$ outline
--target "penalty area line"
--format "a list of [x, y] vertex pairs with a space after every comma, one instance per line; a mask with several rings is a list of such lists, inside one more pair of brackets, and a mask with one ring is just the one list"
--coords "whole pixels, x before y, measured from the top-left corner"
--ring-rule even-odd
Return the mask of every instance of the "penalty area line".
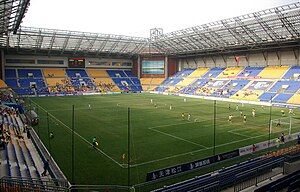
[[[125, 166], [121, 164], [117, 161], [111, 157], [103, 151], [101, 149], [97, 148], [94, 148], [106, 157], [122, 168], [126, 168]], [[65, 127], [72, 133], [72, 129], [65, 124], [54, 116], [48, 112], [42, 107], [33, 101], [31, 102], [35, 103], [38, 106], [44, 111], [48, 113], [53, 118], [57, 121], [59, 122]], [[90, 142], [75, 131], [74, 132], [74, 133], [89, 145], [92, 146], [92, 143]]]
[[171, 134], [166, 133], [155, 129], [153, 128], [148, 128], [148, 129], [159, 133], [173, 138], [189, 143], [203, 148], [207, 149], [209, 148], [205, 146], [191, 141], [184, 139], [180, 137], [175, 136]]
[[229, 133], [234, 134], [248, 138], [252, 138], [251, 137], [244, 134], [233, 132], [235, 131], [228, 131]]

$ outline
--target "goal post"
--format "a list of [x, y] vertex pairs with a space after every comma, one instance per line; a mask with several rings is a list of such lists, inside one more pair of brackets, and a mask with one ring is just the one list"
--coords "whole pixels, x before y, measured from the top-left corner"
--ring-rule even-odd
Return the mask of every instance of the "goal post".
[[270, 123], [270, 133], [278, 132], [287, 131], [290, 136], [292, 130], [293, 118], [292, 116], [287, 116], [289, 117], [285, 117], [274, 119], [272, 119]]

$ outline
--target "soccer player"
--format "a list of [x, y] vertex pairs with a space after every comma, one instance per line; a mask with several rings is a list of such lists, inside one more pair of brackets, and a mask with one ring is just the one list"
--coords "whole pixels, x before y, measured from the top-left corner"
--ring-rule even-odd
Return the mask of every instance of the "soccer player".
[[295, 114], [292, 108], [289, 109], [289, 114], [295, 115]]
[[230, 112], [231, 108], [230, 103], [228, 107], [228, 108]]
[[240, 116], [243, 117], [243, 113], [244, 112], [240, 111]]
[[186, 119], [185, 118], [185, 117], [184, 113], [181, 114], [182, 120]]
[[150, 99], [150, 103], [152, 104], [153, 103], [153, 99]]
[[240, 110], [239, 109], [239, 105], [236, 105], [236, 111]]
[[281, 144], [284, 144], [285, 142], [284, 133], [282, 133], [280, 139]]
[[277, 121], [276, 127], [280, 127], [281, 125], [281, 121], [280, 117]]
[[232, 117], [234, 117], [230, 114], [228, 117], [228, 121], [231, 122], [232, 122]]
[[285, 116], [285, 113], [283, 109], [281, 111], [281, 115], [284, 116]]
[[52, 138], [53, 140], [54, 136], [53, 131], [52, 133], [51, 131], [49, 136], [51, 140]]
[[88, 108], [91, 109], [91, 105], [92, 104], [88, 103]]
[[172, 105], [171, 103], [169, 109], [172, 110]]
[[98, 144], [96, 137], [94, 136], [92, 140], [93, 148], [97, 148], [95, 147], [99, 145]]
[[184, 102], [186, 102], [186, 98], [184, 98]]
[[191, 114], [189, 112], [187, 120], [190, 121], [191, 119]]
[[243, 117], [243, 120], [245, 124], [247, 119], [247, 118], [245, 114]]
[[256, 113], [254, 112], [256, 112], [254, 108], [252, 110], [252, 116], [255, 117], [256, 115]]
[[279, 148], [280, 144], [280, 140], [279, 136], [276, 140], [277, 148]]
[[122, 158], [123, 163], [124, 165], [125, 161], [126, 156], [124, 152], [122, 155]]

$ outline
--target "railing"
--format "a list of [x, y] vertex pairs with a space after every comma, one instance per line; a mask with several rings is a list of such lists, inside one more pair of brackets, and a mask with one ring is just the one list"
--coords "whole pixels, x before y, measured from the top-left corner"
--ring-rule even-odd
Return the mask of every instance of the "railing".
[[13, 192], [42, 191], [51, 192], [55, 191], [60, 192], [65, 192], [69, 191], [69, 183], [63, 180], [47, 179], [43, 179], [43, 180], [42, 184], [40, 179], [23, 178], [17, 177], [2, 177], [0, 180], [0, 191], [3, 192]]
[[134, 192], [135, 190], [132, 186], [132, 188], [127, 187], [129, 186], [112, 185], [72, 185], [69, 189], [70, 192], [88, 192], [92, 191], [103, 192]]
[[249, 170], [236, 175], [235, 178], [234, 192], [242, 191], [242, 190], [255, 185], [257, 186], [257, 184], [263, 181], [270, 179], [275, 176], [279, 174], [283, 174], [284, 170], [283, 167], [285, 158], [284, 157], [274, 161]]

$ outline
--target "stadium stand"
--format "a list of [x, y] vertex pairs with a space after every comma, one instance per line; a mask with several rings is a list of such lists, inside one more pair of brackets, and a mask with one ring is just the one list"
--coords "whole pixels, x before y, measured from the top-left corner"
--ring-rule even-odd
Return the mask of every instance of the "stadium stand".
[[42, 77], [42, 73], [40, 69], [17, 69], [18, 77], [21, 78], [40, 78]]
[[289, 68], [288, 66], [267, 66], [269, 67], [265, 67], [258, 75], [259, 76], [262, 78], [267, 79], [279, 79], [286, 73]]
[[300, 83], [297, 81], [284, 81], [280, 80], [278, 81], [268, 90], [269, 92], [284, 93], [296, 93], [300, 88]]
[[258, 76], [258, 74], [265, 68], [263, 67], [247, 67], [243, 69], [238, 75], [240, 77], [254, 77]]
[[193, 78], [200, 78], [211, 69], [208, 68], [198, 68], [194, 70], [188, 77]]
[[5, 69], [5, 79], [13, 79], [17, 78], [16, 71], [15, 69]]
[[298, 104], [299, 106], [300, 102], [300, 94], [294, 94], [287, 102], [287, 103], [292, 104]]
[[274, 97], [276, 94], [277, 93], [265, 92], [259, 96], [259, 100], [262, 101], [269, 101], [273, 99], [271, 98], [275, 98]]
[[0, 88], [6, 88], [7, 86], [7, 85], [4, 81], [0, 79]]
[[[152, 30], [150, 39], [116, 35], [25, 27], [20, 26], [30, 3], [26, 1], [12, 1], [5, 0], [0, 2], [1, 12], [1, 38], [0, 42], [2, 71], [4, 81], [0, 81], [0, 87], [11, 87], [16, 92], [6, 95], [1, 95], [1, 102], [10, 100], [11, 95], [17, 94], [31, 96], [64, 94], [82, 94], [87, 93], [152, 90], [166, 92], [219, 97], [242, 100], [261, 101], [270, 101], [282, 104], [300, 104], [300, 88], [299, 81], [300, 67], [290, 65], [299, 65], [299, 25], [300, 4], [296, 2], [291, 4], [254, 13], [214, 22], [165, 34], [154, 36], [159, 29]], [[81, 191], [71, 189], [65, 179], [63, 188], [55, 188], [61, 184], [56, 180], [48, 180], [41, 177], [38, 170], [41, 169], [41, 163], [35, 159], [38, 155], [44, 162], [47, 151], [38, 135], [33, 131], [32, 142], [23, 136], [25, 118], [20, 117], [9, 107], [4, 107], [0, 114], [2, 128], [5, 129], [4, 140], [9, 141], [1, 152], [1, 157], [0, 173], [8, 176], [0, 178], [0, 191]], [[154, 191], [219, 191], [246, 179], [259, 180], [269, 179], [272, 177], [259, 177], [264, 174], [273, 175], [273, 167], [281, 169], [285, 158], [282, 153], [276, 151], [261, 158], [251, 160], [201, 176], [164, 187]], [[146, 78], [138, 79], [134, 74], [140, 66], [144, 59], [149, 60], [160, 58], [165, 62], [164, 71], [168, 75], [178, 71], [171, 78]], [[283, 190], [294, 191], [299, 189], [300, 181], [299, 171], [298, 171], [256, 191], [274, 191]], [[128, 165], [120, 165], [118, 157], [107, 155], [105, 150], [100, 152], [115, 161], [123, 170], [128, 169], [128, 184], [125, 191], [134, 191], [133, 182], [142, 182], [137, 171], [137, 178], [130, 178], [131, 157], [130, 152], [130, 142], [128, 142]], [[80, 68], [89, 62], [89, 67], [100, 67], [104, 70], [90, 69], [65, 69], [69, 67], [76, 67], [78, 63], [71, 65], [69, 56], [80, 57]], [[184, 66], [201, 66], [213, 68], [184, 69]], [[29, 149], [33, 143], [40, 153], [31, 155], [34, 151]], [[100, 191], [117, 191], [116, 186], [112, 186], [113, 190], [107, 189]], [[62, 67], [58, 69], [48, 69], [52, 65]], [[123, 177], [113, 175], [112, 181]], [[57, 178], [55, 171], [51, 171], [53, 178]], [[268, 67], [257, 67], [258, 63]], [[215, 67], [215, 66], [231, 66], [227, 68]], [[216, 159], [221, 159], [220, 155], [215, 155]], [[281, 63], [287, 64], [291, 66], [281, 66]], [[244, 69], [239, 66], [249, 65]], [[88, 186], [85, 191], [92, 191]], [[179, 161], [186, 162], [185, 157]], [[175, 156], [159, 159], [164, 160]], [[278, 60], [278, 66], [273, 66]], [[119, 61], [112, 61], [115, 57]], [[132, 66], [133, 72], [128, 70]], [[163, 161], [162, 165], [169, 164]], [[60, 170], [56, 172], [63, 174]], [[139, 159], [137, 154], [133, 154]], [[151, 165], [146, 166], [151, 169]], [[38, 69], [43, 67], [47, 69]]]
[[140, 79], [141, 83], [141, 84], [143, 88], [143, 90], [147, 91], [151, 91], [155, 90], [155, 88], [161, 84], [165, 79], [163, 78], [142, 78]]
[[88, 69], [86, 70], [89, 76], [92, 77], [108, 77], [108, 75], [106, 71], [107, 70], [102, 70], [92, 69]]
[[239, 181], [243, 181], [243, 177], [246, 177], [253, 172], [256, 172], [256, 174], [263, 174], [271, 170], [265, 168], [273, 167], [278, 166], [282, 166], [284, 158], [280, 157], [274, 157], [272, 158], [259, 158], [247, 161], [240, 164], [237, 164], [231, 167], [220, 170], [218, 172], [197, 177], [175, 184], [158, 189], [153, 191], [157, 192], [164, 191], [162, 192], [175, 191], [218, 191], [226, 188], [236, 183], [236, 178], [239, 177]]
[[225, 69], [222, 73], [217, 76], [217, 78], [227, 78], [236, 76], [244, 69], [240, 67], [229, 67]]
[[43, 69], [43, 74], [45, 78], [61, 77], [65, 77], [63, 78], [67, 77], [66, 73], [64, 69]]
[[270, 183], [259, 188], [253, 191], [256, 192], [262, 192], [269, 191], [273, 192], [278, 191], [286, 191], [290, 192], [295, 191], [293, 192], [299, 191], [300, 183], [300, 170], [298, 170], [281, 178]]
[[282, 78], [283, 79], [298, 80], [300, 77], [300, 66], [292, 66], [284, 75]]
[[205, 73], [202, 77], [205, 78], [215, 78], [225, 70], [225, 68], [211, 68], [210, 70]]

